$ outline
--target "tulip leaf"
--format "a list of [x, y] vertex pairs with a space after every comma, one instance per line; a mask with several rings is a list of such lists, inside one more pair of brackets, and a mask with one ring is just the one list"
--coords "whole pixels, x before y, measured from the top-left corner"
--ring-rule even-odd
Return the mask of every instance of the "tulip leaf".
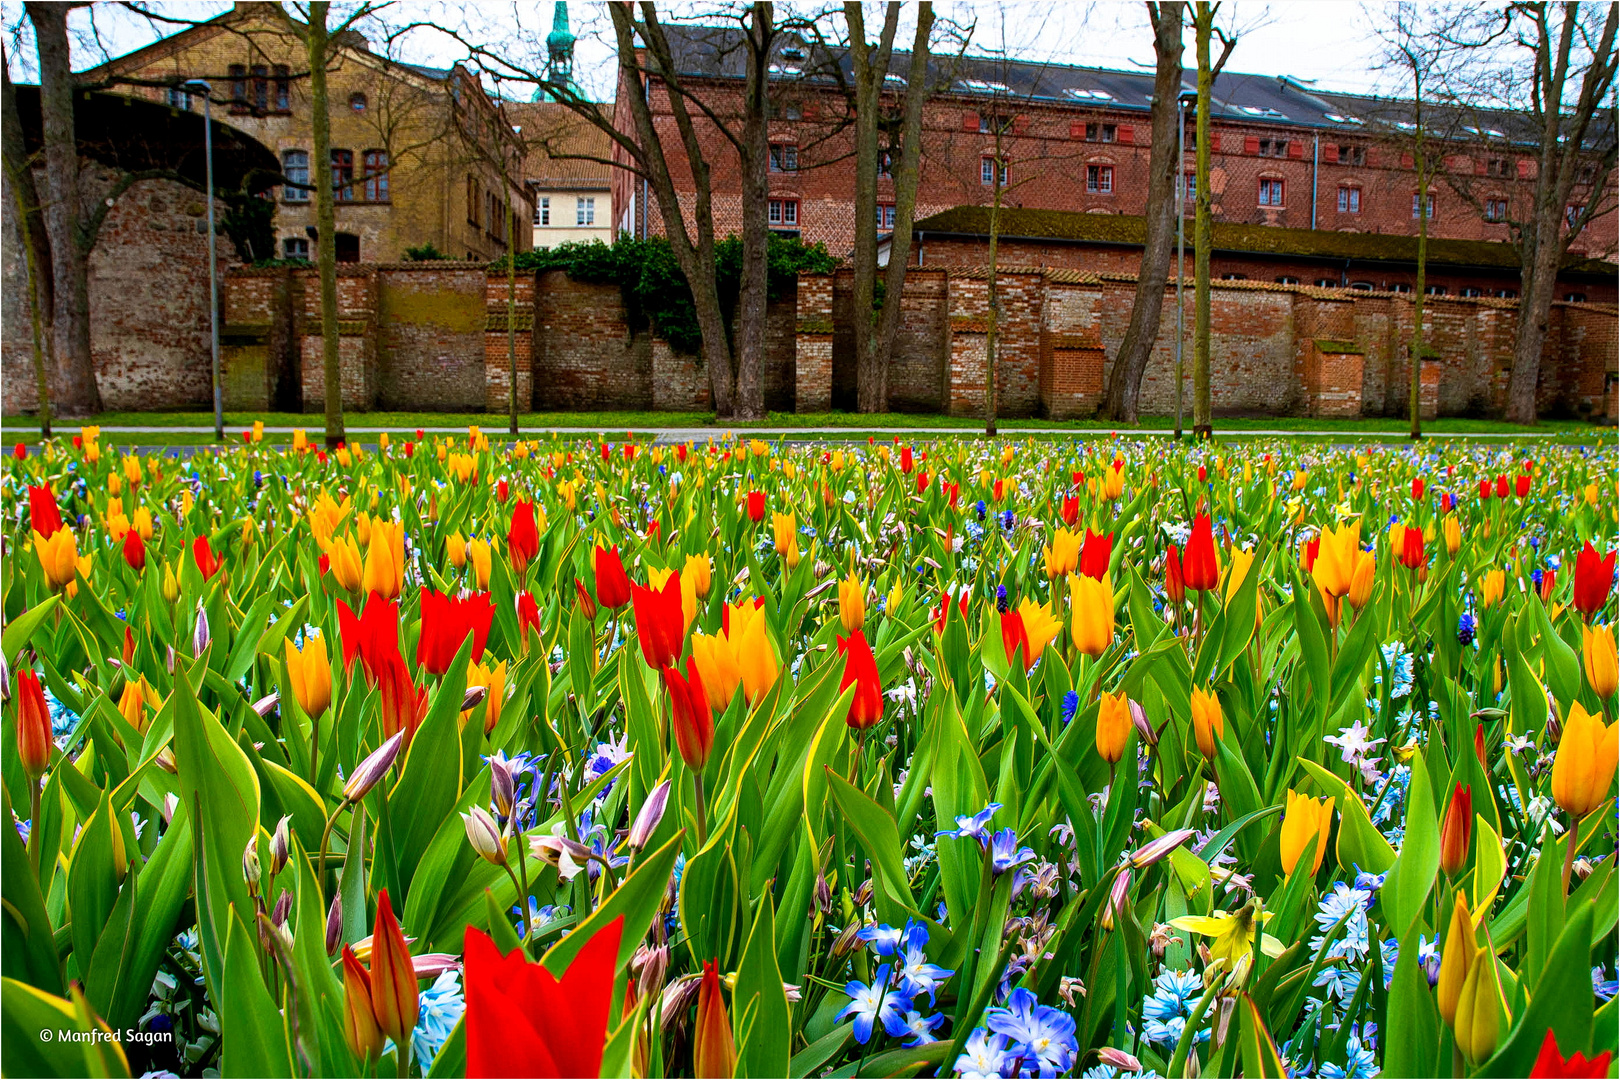
[[1593, 1035], [1593, 999], [1591, 977], [1592, 934], [1595, 904], [1577, 904], [1556, 941], [1528, 1006], [1497, 1053], [1478, 1071], [1480, 1076], [1530, 1076], [1545, 1036], [1551, 1031], [1563, 1056], [1591, 1052]]
[[1420, 928], [1412, 927], [1401, 942], [1389, 994], [1387, 1015], [1389, 1028], [1385, 1044], [1384, 1072], [1391, 1076], [1434, 1077], [1441, 1027], [1441, 1019], [1425, 973], [1419, 946]]
[[684, 836], [678, 833], [656, 851], [642, 853], [621, 885], [572, 931], [549, 948], [540, 960], [559, 979], [576, 955], [598, 930], [622, 916], [624, 920], [617, 969], [623, 971], [647, 932], [660, 907]]
[[1520, 733], [1537, 733], [1545, 728], [1548, 718], [1548, 706], [1546, 689], [1529, 664], [1525, 656], [1527, 629], [1522, 617], [1517, 623], [1517, 647], [1509, 647], [1509, 685], [1511, 705], [1510, 730]]
[[[1246, 762], [1226, 740], [1217, 739], [1216, 773], [1219, 778], [1222, 801], [1233, 817], [1239, 819], [1249, 817], [1263, 809], [1258, 788]], [[1252, 832], [1240, 831], [1236, 837], [1245, 862], [1251, 862], [1259, 849], [1259, 837]]]
[[891, 925], [903, 925], [907, 916], [920, 917], [903, 863], [903, 854], [895, 822], [890, 814], [859, 789], [828, 768], [827, 776], [833, 798], [861, 841], [871, 859], [878, 878], [874, 892], [874, 901], [881, 921]]
[[440, 1080], [440, 1078], [460, 1078], [466, 1074], [466, 1046], [465, 1013], [455, 1024], [425, 1075], [428, 1080]]
[[1537, 632], [1540, 636], [1547, 678], [1556, 699], [1566, 707], [1579, 697], [1582, 684], [1581, 662], [1574, 649], [1557, 633], [1539, 596], [1531, 595], [1525, 603], [1537, 622]]
[[462, 642], [404, 756], [398, 782], [388, 796], [392, 834], [399, 879], [408, 899], [410, 882], [421, 859], [436, 832], [450, 814], [463, 787], [461, 781], [463, 762], [460, 716], [473, 640], [470, 633]]
[[344, 1036], [343, 991], [341, 980], [326, 952], [326, 917], [324, 892], [316, 881], [315, 869], [300, 838], [294, 836], [288, 866], [295, 874], [295, 936], [291, 952], [298, 979], [295, 1001], [299, 1011], [301, 1032], [315, 1032], [314, 1038], [301, 1034], [300, 1041], [304, 1053], [315, 1055], [317, 1066], [311, 1075], [329, 1076], [354, 1075], [360, 1066], [348, 1049]]
[[12, 662], [21, 650], [30, 643], [34, 633], [61, 600], [61, 594], [53, 593], [8, 622], [0, 638], [0, 652], [8, 663]]
[[1364, 803], [1342, 778], [1306, 758], [1298, 758], [1299, 763], [1326, 793], [1333, 795], [1340, 814], [1337, 848], [1337, 864], [1347, 873], [1362, 871], [1376, 874], [1386, 872], [1396, 859], [1396, 850], [1372, 823]]
[[[70, 1001], [8, 977], [0, 978], [0, 1043], [6, 1048], [6, 1075], [36, 1077], [129, 1077], [130, 1069], [121, 1044], [110, 1037], [110, 1027], [90, 1013], [81, 995]], [[51, 1031], [55, 1037], [45, 1041], [38, 1036], [41, 1031]]]
[[1243, 993], [1240, 1009], [1240, 1045], [1243, 1064], [1243, 1075], [1248, 1078], [1265, 1078], [1269, 1080], [1283, 1080], [1289, 1075], [1282, 1063], [1275, 1043], [1258, 1009], [1249, 994]]
[[[53, 939], [53, 929], [40, 888], [17, 829], [1, 829], [0, 844], [0, 897], [4, 902], [0, 907], [0, 973], [52, 992], [62, 989], [62, 973]], [[0, 815], [9, 822], [11, 811], [8, 788], [0, 804]], [[33, 822], [33, 828], [40, 828], [40, 822]]]
[[[266, 592], [257, 598], [244, 616], [233, 640], [231, 648], [221, 674], [229, 682], [235, 682], [243, 677], [252, 665], [257, 654], [256, 645], [268, 631], [266, 625], [271, 607], [275, 604], [277, 598], [275, 592]], [[216, 624], [214, 628], [217, 633], [225, 628]]]
[[282, 653], [282, 645], [294, 628], [302, 625], [304, 621], [304, 610], [308, 602], [308, 596], [300, 596], [282, 614], [276, 621], [269, 626], [259, 638], [253, 652], [253, 656], [265, 656], [276, 657]]
[[744, 1076], [787, 1076], [790, 1064], [791, 1011], [775, 954], [774, 910], [771, 896], [767, 895], [760, 900], [752, 929], [739, 964], [731, 1008], [735, 1042], [738, 1051], [737, 1074]]
[[1390, 869], [1380, 896], [1391, 928], [1404, 936], [1417, 918], [1436, 881], [1440, 857], [1439, 829], [1432, 788], [1423, 754], [1413, 754], [1403, 843], [1398, 855]]
[[230, 917], [224, 976], [221, 986], [220, 1008], [221, 1074], [228, 1077], [291, 1078], [293, 1071], [287, 1032], [280, 1013], [261, 977], [257, 951], [240, 917], [233, 911]]

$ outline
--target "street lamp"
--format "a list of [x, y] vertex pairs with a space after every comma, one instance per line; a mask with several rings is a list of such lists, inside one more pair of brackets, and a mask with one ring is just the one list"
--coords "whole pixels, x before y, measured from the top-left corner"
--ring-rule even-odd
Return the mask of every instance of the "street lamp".
[[184, 83], [182, 88], [188, 91], [197, 90], [203, 97], [209, 267], [212, 379], [216, 441], [223, 442], [224, 436], [219, 343], [219, 308], [213, 170], [211, 132], [211, 86], [206, 80], [194, 79]]

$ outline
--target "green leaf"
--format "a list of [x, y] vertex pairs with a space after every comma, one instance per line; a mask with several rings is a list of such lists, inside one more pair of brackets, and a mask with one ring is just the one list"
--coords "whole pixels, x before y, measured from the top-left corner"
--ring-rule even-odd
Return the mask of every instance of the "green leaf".
[[1389, 995], [1387, 1015], [1388, 1031], [1384, 1072], [1390, 1076], [1427, 1077], [1436, 1075], [1441, 1019], [1419, 955], [1420, 928], [1412, 927], [1401, 942]]
[[739, 965], [731, 1012], [738, 1055], [737, 1070], [741, 1076], [787, 1076], [790, 1064], [791, 1011], [775, 956], [774, 917], [771, 897], [767, 895], [760, 900], [756, 917]]
[[920, 917], [903, 863], [903, 855], [895, 823], [890, 814], [864, 793], [829, 768], [826, 773], [832, 796], [872, 859], [878, 877], [874, 900], [880, 920], [891, 925], [903, 925], [907, 916]]
[[260, 975], [257, 950], [240, 918], [232, 911], [230, 919], [220, 1011], [221, 1073], [227, 1077], [259, 1077], [290, 1078], [293, 1074], [288, 1037], [282, 1018]]
[[[5, 901], [0, 907], [0, 973], [52, 993], [62, 990], [62, 973], [53, 939], [53, 928], [35, 875], [17, 829], [0, 829], [0, 897]], [[10, 821], [11, 809], [8, 790], [0, 804], [0, 817]]]
[[1593, 999], [1590, 970], [1595, 904], [1587, 903], [1576, 906], [1552, 951], [1533, 998], [1500, 1050], [1477, 1074], [1483, 1076], [1529, 1076], [1547, 1032], [1552, 1030], [1560, 1051], [1567, 1058], [1576, 1052], [1589, 1053], [1593, 1045]]
[[1298, 758], [1298, 762], [1326, 793], [1334, 795], [1336, 808], [1341, 812], [1337, 844], [1337, 861], [1341, 869], [1348, 873], [1363, 871], [1376, 874], [1386, 872], [1396, 859], [1396, 851], [1372, 823], [1366, 805], [1344, 780], [1316, 763], [1305, 758]]
[[1243, 1075], [1248, 1078], [1265, 1078], [1269, 1080], [1284, 1080], [1288, 1075], [1282, 1064], [1276, 1045], [1251, 997], [1244, 992], [1240, 1009], [1240, 1045], [1244, 1069]]
[[[5, 1049], [5, 1075], [27, 1077], [129, 1077], [129, 1067], [120, 1044], [108, 1038], [111, 1030], [89, 1012], [81, 997], [72, 1002], [5, 976], [0, 979], [0, 1043]], [[49, 1042], [38, 1037], [41, 1031], [53, 1032]], [[84, 1038], [55, 1037], [59, 1034], [77, 1033]]]
[[9, 663], [31, 640], [34, 633], [45, 619], [60, 602], [62, 594], [51, 594], [9, 622], [0, 636], [0, 651]]
[[625, 919], [617, 966], [622, 972], [645, 935], [660, 907], [683, 839], [683, 833], [678, 833], [659, 849], [642, 854], [625, 880], [592, 914], [546, 952], [540, 960], [559, 979], [579, 951], [597, 931], [622, 915]]
[[418, 863], [441, 824], [451, 812], [463, 788], [461, 777], [463, 764], [460, 715], [472, 645], [471, 634], [463, 642], [441, 682], [426, 715], [411, 740], [395, 787], [389, 794], [390, 816], [400, 881], [407, 891]]
[[1431, 785], [1423, 754], [1413, 754], [1403, 846], [1388, 873], [1385, 885], [1380, 894], [1391, 929], [1404, 936], [1418, 917], [1437, 879], [1440, 856], [1439, 828]]

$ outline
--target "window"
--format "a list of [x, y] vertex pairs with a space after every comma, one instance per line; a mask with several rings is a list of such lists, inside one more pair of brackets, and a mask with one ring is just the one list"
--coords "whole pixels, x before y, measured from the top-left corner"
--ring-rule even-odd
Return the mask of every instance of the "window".
[[1517, 298], [1518, 294], [1517, 290], [1511, 289], [1497, 289], [1493, 294], [1495, 297], [1508, 299]]
[[364, 188], [364, 199], [369, 202], [389, 202], [388, 153], [384, 150], [372, 150], [364, 152], [363, 163], [365, 177]]
[[1506, 199], [1487, 199], [1485, 205], [1485, 211], [1484, 216], [1486, 221], [1497, 223], [1506, 221], [1508, 214], [1508, 205]]
[[255, 111], [261, 113], [267, 111], [270, 103], [269, 90], [269, 68], [264, 65], [254, 65], [251, 69], [251, 102]]
[[1338, 150], [1338, 160], [1340, 164], [1356, 166], [1365, 166], [1366, 152], [1364, 146], [1354, 145], [1339, 145]]
[[233, 112], [245, 111], [247, 104], [247, 92], [246, 69], [244, 65], [232, 64], [229, 68], [229, 76], [232, 83], [231, 108]]
[[892, 230], [895, 225], [896, 208], [894, 204], [878, 204], [876, 210], [876, 222], [878, 230]]
[[1196, 199], [1197, 195], [1196, 172], [1187, 172], [1182, 175], [1182, 179], [1185, 186], [1185, 200], [1190, 203]]
[[1281, 138], [1260, 139], [1258, 152], [1260, 156], [1273, 157], [1284, 157], [1288, 156], [1289, 140]]
[[308, 261], [309, 257], [309, 242], [308, 238], [288, 237], [283, 240], [283, 254], [286, 259], [296, 259]]
[[362, 112], [367, 109], [368, 103], [366, 95], [360, 92], [357, 92], [350, 95], [349, 100], [349, 106], [353, 111]]
[[1297, 276], [1283, 275], [1275, 278], [1276, 284], [1289, 285], [1296, 285], [1300, 284], [1300, 280]]
[[282, 187], [283, 199], [290, 203], [304, 203], [309, 201], [310, 193], [307, 187], [294, 187], [290, 184], [307, 185], [309, 181], [309, 155], [307, 151], [299, 150], [287, 150], [282, 152], [282, 170], [285, 178], [291, 183]]
[[1338, 190], [1338, 211], [1342, 213], [1360, 213], [1361, 188], [1352, 186], [1340, 186]]
[[978, 114], [978, 131], [981, 133], [992, 133], [992, 124], [991, 119], [988, 115], [982, 114]]
[[796, 172], [798, 167], [797, 150], [796, 144], [780, 143], [772, 143], [769, 148], [769, 172]]
[[1413, 287], [1408, 283], [1394, 283], [1389, 286], [1389, 291], [1400, 294], [1410, 293]]
[[1460, 290], [1460, 295], [1464, 297], [1480, 297], [1484, 295], [1483, 289], [1475, 287], [1465, 287]]
[[290, 112], [290, 69], [285, 65], [276, 65], [274, 69], [275, 77], [274, 85], [275, 103], [275, 110], [279, 112]]
[[338, 232], [334, 234], [335, 261], [342, 263], [358, 263], [360, 259], [360, 250], [359, 237], [351, 233]]
[[534, 225], [539, 226], [550, 226], [551, 222], [550, 217], [551, 213], [549, 197], [542, 197], [537, 200], [534, 216]]
[[1563, 299], [1567, 302], [1572, 303], [1582, 303], [1586, 302], [1587, 298], [1586, 294], [1577, 292], [1572, 292], [1564, 295]]
[[177, 87], [170, 87], [167, 92], [167, 103], [174, 108], [189, 111], [191, 107], [191, 95], [186, 91]]
[[1316, 287], [1323, 288], [1337, 288], [1341, 287], [1341, 282], [1337, 279], [1324, 277], [1316, 279], [1314, 283]]
[[1412, 218], [1417, 219], [1422, 215], [1432, 220], [1435, 208], [1435, 197], [1433, 192], [1427, 194], [1426, 207], [1420, 211], [1419, 193], [1414, 192], [1412, 198]]
[[1239, 273], [1227, 273], [1222, 275], [1222, 280], [1235, 281], [1248, 280], [1247, 275]]
[[1439, 285], [1428, 285], [1425, 290], [1426, 294], [1433, 296], [1443, 296], [1448, 294], [1447, 287]]
[[884, 151], [879, 154], [877, 166], [877, 176], [881, 179], [887, 179], [892, 178], [893, 160], [891, 151]]
[[1005, 186], [1007, 182], [1007, 165], [1004, 160], [998, 163], [994, 157], [986, 156], [981, 159], [981, 183], [985, 185], [996, 185]]
[[772, 226], [789, 227], [797, 227], [799, 222], [799, 201], [795, 199], [771, 199], [768, 203], [768, 224]]
[[1583, 207], [1576, 205], [1567, 205], [1565, 213], [1566, 226], [1571, 229], [1575, 229], [1582, 215]]
[[335, 199], [339, 202], [353, 201], [354, 195], [354, 157], [352, 151], [333, 149], [331, 153], [331, 168]]
[[1504, 178], [1510, 176], [1510, 164], [1507, 158], [1489, 158], [1486, 162], [1486, 172], [1488, 176]]
[[1350, 288], [1356, 291], [1370, 292], [1375, 290], [1373, 282], [1363, 280], [1357, 281], [1351, 283]]
[[1285, 182], [1280, 179], [1260, 179], [1259, 184], [1259, 206], [1282, 207], [1284, 203]]
[[1113, 178], [1114, 170], [1112, 166], [1104, 165], [1088, 165], [1086, 173], [1086, 189], [1088, 193], [1111, 193], [1113, 189]]
[[475, 227], [480, 226], [480, 184], [476, 177], [469, 175], [466, 182], [466, 204], [467, 222]]
[[578, 197], [576, 201], [576, 226], [594, 226], [595, 220], [595, 197]]
[[1117, 124], [1089, 123], [1086, 126], [1086, 141], [1090, 142], [1113, 143], [1117, 138]]

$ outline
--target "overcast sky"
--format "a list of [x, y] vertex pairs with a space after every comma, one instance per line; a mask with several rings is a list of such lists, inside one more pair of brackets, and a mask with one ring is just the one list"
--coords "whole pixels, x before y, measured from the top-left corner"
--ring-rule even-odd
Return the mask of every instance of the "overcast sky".
[[[1379, 44], [1373, 32], [1382, 4], [1357, 0], [1229, 0], [1221, 5], [1220, 24], [1238, 29], [1238, 42], [1227, 70], [1315, 80], [1321, 88], [1365, 92], [1399, 92], [1399, 86], [1378, 65]], [[998, 4], [945, 0], [935, 6], [942, 15], [974, 26], [970, 52], [1002, 49], [1028, 60], [1133, 69], [1152, 65], [1152, 46], [1143, 3], [1124, 0], [1072, 0], [1066, 3], [1023, 0]], [[449, 0], [401, 0], [384, 9], [383, 18], [395, 24], [422, 19], [461, 23], [480, 40], [539, 50], [552, 21], [552, 2], [452, 4]], [[161, 33], [148, 21], [113, 3], [77, 9], [70, 18], [75, 33], [75, 68], [86, 67], [148, 43]], [[577, 80], [597, 97], [611, 94], [613, 84], [611, 32], [604, 5], [574, 1], [569, 8], [579, 41], [576, 54]], [[8, 52], [16, 77], [33, 79], [32, 48], [19, 2], [4, 0], [0, 9], [11, 32]], [[418, 31], [400, 44], [401, 59], [445, 65], [460, 57], [462, 51], [450, 40]], [[187, 0], [153, 5], [192, 18], [205, 18], [230, 6], [210, 0]], [[698, 16], [717, 5], [690, 0], [669, 6], [676, 15]], [[1194, 63], [1191, 30], [1187, 34], [1186, 65]]]

